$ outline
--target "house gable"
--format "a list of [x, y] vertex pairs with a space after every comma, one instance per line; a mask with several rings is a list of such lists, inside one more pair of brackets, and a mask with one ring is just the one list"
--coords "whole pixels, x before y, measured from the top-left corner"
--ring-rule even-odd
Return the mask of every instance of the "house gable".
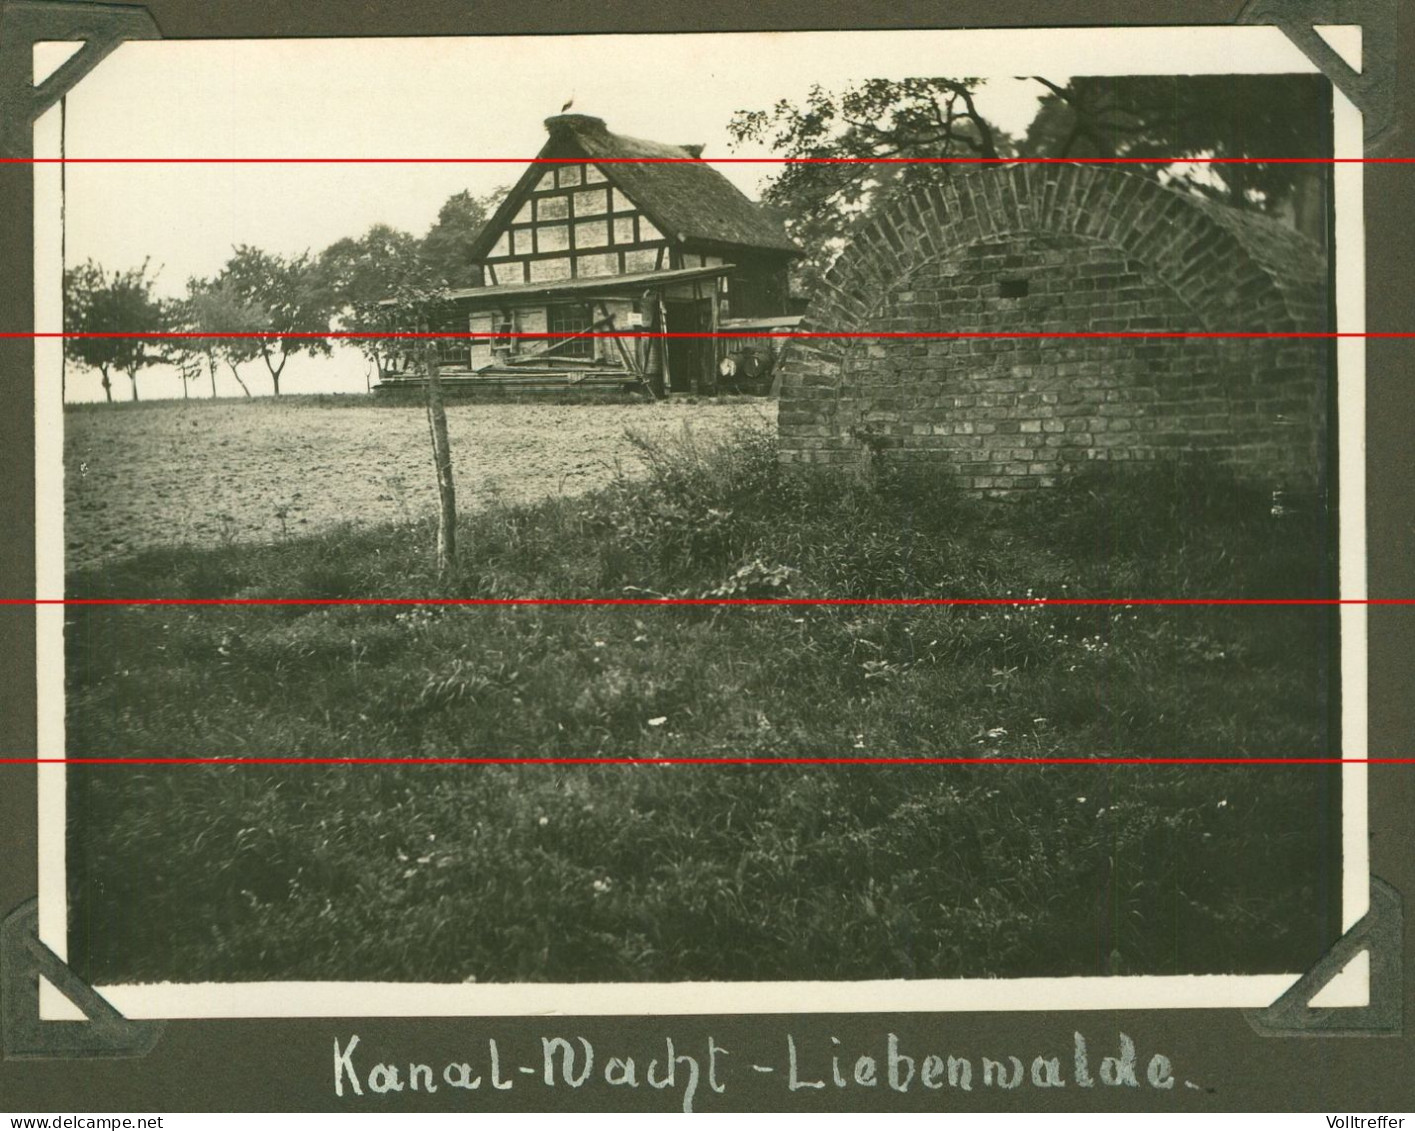
[[[557, 160], [533, 163], [475, 242], [471, 254], [483, 264], [485, 284], [489, 286], [548, 282], [664, 269], [673, 265], [668, 236], [653, 219], [593, 162]], [[581, 155], [560, 153], [560, 158]]]
[[783, 262], [798, 253], [774, 219], [761, 211], [711, 167], [698, 161], [700, 146], [672, 146], [609, 134], [599, 119], [564, 114], [547, 122], [551, 137], [472, 244], [471, 257], [482, 264], [487, 286], [517, 285], [730, 262], [739, 248], [755, 259], [765, 255]]

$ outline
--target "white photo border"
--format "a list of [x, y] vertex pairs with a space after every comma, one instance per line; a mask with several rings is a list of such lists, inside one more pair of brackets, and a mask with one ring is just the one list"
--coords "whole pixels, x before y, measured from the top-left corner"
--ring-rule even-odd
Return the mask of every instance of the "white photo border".
[[[123, 984], [93, 987], [130, 1019], [732, 1014], [1261, 1008], [1272, 1004], [1303, 975], [1292, 974], [742, 983], [425, 984], [382, 982], [272, 982]], [[854, 51], [863, 78], [933, 73], [940, 58], [968, 59], [967, 73], [987, 78], [1049, 71], [1070, 74], [1245, 74], [1318, 73], [1314, 64], [1274, 26], [1117, 27], [986, 30], [698, 33], [720, 48], [726, 36], [790, 37], [797, 50]], [[64, 597], [62, 343], [57, 339], [35, 339], [36, 596], [42, 600]], [[1339, 597], [1349, 600], [1366, 598], [1365, 341], [1360, 337], [1338, 338]], [[65, 764], [38, 764], [39, 939], [63, 960], [67, 958]], [[1355, 162], [1334, 165], [1336, 329], [1343, 334], [1365, 332], [1363, 166]], [[1341, 931], [1351, 930], [1369, 906], [1368, 766], [1348, 763], [1341, 766]], [[39, 331], [63, 325], [58, 164], [34, 164], [35, 318]], [[1340, 605], [1340, 747], [1345, 757], [1363, 757], [1368, 743], [1367, 610], [1361, 603]], [[63, 605], [36, 605], [39, 757], [65, 751]], [[1362, 113], [1333, 85], [1334, 157], [1362, 157]], [[1368, 970], [1358, 964], [1323, 991], [1324, 1006], [1357, 1007], [1369, 1004]], [[33, 132], [36, 158], [59, 156], [58, 107], [41, 116]], [[41, 981], [41, 1018], [62, 1021], [82, 1016], [60, 993]], [[1359, 69], [1360, 27], [1319, 29]], [[118, 49], [181, 50], [180, 42], [154, 41]], [[72, 45], [42, 44], [35, 51], [53, 56]], [[323, 40], [300, 40], [301, 48], [316, 51]], [[365, 39], [370, 53], [386, 40]]]

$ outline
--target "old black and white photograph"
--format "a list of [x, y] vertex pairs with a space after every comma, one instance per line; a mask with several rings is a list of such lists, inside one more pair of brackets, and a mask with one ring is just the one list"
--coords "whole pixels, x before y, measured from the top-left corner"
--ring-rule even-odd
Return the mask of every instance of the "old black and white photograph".
[[282, 1009], [347, 1016], [392, 988], [455, 1012], [857, 1009], [1040, 1008], [1051, 1002], [1264, 1007], [1292, 986], [1365, 911], [1364, 776], [1332, 760], [1364, 754], [1363, 611], [1332, 600], [1360, 594], [1359, 413], [1361, 345], [1338, 341], [1345, 275], [1362, 250], [1344, 226], [1342, 143], [1359, 145], [1359, 114], [1292, 45], [1255, 27], [1218, 52], [1215, 38], [867, 32], [124, 44], [40, 121], [36, 150], [70, 159], [36, 171], [40, 292], [68, 336], [41, 344], [40, 481], [56, 503], [41, 537], [41, 586], [71, 603], [44, 610], [47, 734], [73, 763], [45, 768], [41, 921], [50, 947], [129, 1016], [257, 1015], [294, 982]]

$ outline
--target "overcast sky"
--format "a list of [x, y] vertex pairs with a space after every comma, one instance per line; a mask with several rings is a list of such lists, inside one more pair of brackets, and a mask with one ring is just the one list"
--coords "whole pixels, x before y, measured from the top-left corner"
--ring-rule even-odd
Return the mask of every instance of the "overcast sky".
[[[159, 292], [181, 294], [188, 277], [214, 275], [238, 242], [282, 253], [315, 250], [381, 222], [422, 235], [447, 197], [465, 188], [480, 196], [513, 181], [544, 141], [543, 120], [574, 98], [574, 111], [601, 116], [614, 131], [674, 143], [703, 143], [706, 156], [767, 156], [762, 148], [733, 149], [726, 128], [734, 112], [802, 98], [814, 82], [831, 89], [869, 77], [986, 75], [979, 110], [1008, 132], [1021, 134], [1034, 113], [1041, 86], [1013, 75], [1040, 73], [1059, 82], [1074, 74], [1236, 70], [1232, 34], [1239, 30], [1252, 45], [1242, 70], [1307, 70], [1306, 62], [1274, 29], [1228, 29], [1222, 50], [1208, 40], [1214, 29], [1051, 31], [1034, 34], [905, 32], [363, 40], [157, 42], [125, 44], [80, 83], [67, 102], [67, 150], [69, 157], [468, 157], [505, 159], [505, 164], [331, 165], [73, 165], [68, 168], [67, 263], [93, 258], [110, 268], [133, 266], [148, 257], [161, 268]], [[363, 366], [356, 357], [331, 365], [291, 360], [289, 391], [363, 390]], [[755, 198], [768, 165], [726, 165], [722, 171]], [[139, 379], [150, 397], [180, 394], [176, 378], [154, 374]], [[96, 378], [72, 374], [70, 400], [100, 396]], [[61, 45], [42, 45], [35, 54], [38, 75], [67, 53]]]

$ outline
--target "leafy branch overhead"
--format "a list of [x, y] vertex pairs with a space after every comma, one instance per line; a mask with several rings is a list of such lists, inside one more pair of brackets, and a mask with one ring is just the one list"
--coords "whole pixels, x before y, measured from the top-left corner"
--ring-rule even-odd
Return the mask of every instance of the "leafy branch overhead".
[[[1023, 139], [1013, 139], [978, 109], [985, 80], [929, 78], [867, 81], [836, 92], [815, 86], [801, 103], [782, 100], [769, 110], [742, 110], [728, 124], [734, 143], [761, 143], [779, 156], [801, 162], [784, 165], [766, 184], [765, 200], [789, 215], [788, 226], [807, 254], [801, 278], [808, 288], [824, 273], [844, 245], [850, 225], [891, 192], [955, 175], [956, 165], [898, 163], [900, 158], [1117, 157], [1174, 158], [1130, 170], [1237, 207], [1275, 214], [1320, 241], [1326, 224], [1323, 167], [1271, 162], [1262, 158], [1328, 156], [1331, 152], [1330, 87], [1320, 75], [1277, 76], [1135, 76], [1054, 80], [1035, 76], [1038, 110]], [[1185, 164], [1207, 156], [1260, 159], [1239, 164]]]
[[793, 233], [809, 255], [803, 272], [808, 282], [823, 272], [840, 248], [849, 222], [864, 212], [881, 192], [941, 175], [939, 167], [897, 163], [897, 158], [1002, 157], [1014, 153], [1013, 140], [979, 113], [975, 98], [984, 80], [931, 78], [902, 80], [870, 80], [836, 93], [815, 85], [802, 105], [782, 100], [771, 111], [738, 111], [727, 127], [735, 143], [765, 142], [777, 155], [802, 162], [784, 165], [767, 187], [766, 199], [790, 213]]
[[[1298, 229], [1320, 240], [1324, 226], [1323, 167], [1265, 160], [1275, 158], [1323, 158], [1332, 154], [1332, 122], [1329, 84], [1318, 75], [1230, 75], [1218, 76], [1133, 76], [1118, 78], [1073, 78], [1064, 86], [1040, 77], [1035, 79], [1046, 91], [1018, 151], [1023, 156], [1175, 158], [1176, 163], [1141, 167], [1160, 180], [1233, 206], [1288, 217]], [[1244, 158], [1243, 162], [1196, 166], [1183, 161], [1197, 157]]]

